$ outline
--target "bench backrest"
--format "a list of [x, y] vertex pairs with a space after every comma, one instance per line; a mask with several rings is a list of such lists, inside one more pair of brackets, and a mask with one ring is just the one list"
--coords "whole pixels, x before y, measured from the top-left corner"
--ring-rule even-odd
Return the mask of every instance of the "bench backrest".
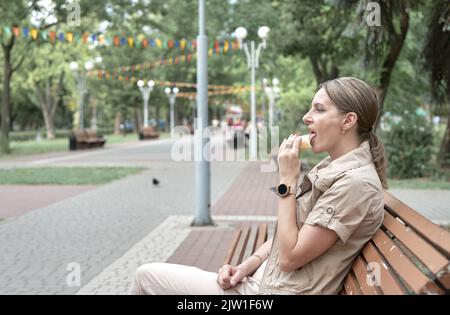
[[[385, 191], [384, 195], [385, 209], [385, 217], [381, 228], [367, 244], [356, 258], [349, 272], [344, 281], [344, 286], [341, 294], [353, 295], [360, 294], [440, 294], [450, 293], [450, 233], [427, 219]], [[237, 230], [231, 244], [224, 263], [236, 265], [249, 256], [268, 238], [267, 224], [262, 224], [256, 227], [245, 227]]]
[[98, 134], [97, 134], [96, 130], [90, 129], [89, 129], [85, 130], [85, 131], [88, 138], [93, 139], [98, 138]]
[[384, 195], [385, 209], [385, 216], [381, 227], [374, 236], [365, 246], [354, 262], [352, 267], [344, 282], [344, 294], [442, 294], [450, 290], [450, 233], [427, 219], [423, 216], [385, 191]]
[[254, 253], [267, 239], [268, 235], [268, 224], [260, 224], [259, 226], [251, 227], [250, 226], [239, 229], [236, 231], [226, 257], [224, 261], [224, 264], [238, 265], [247, 257]]
[[156, 133], [155, 129], [151, 126], [146, 126], [148, 127], [143, 127], [143, 133], [146, 134], [154, 134]]
[[87, 139], [88, 137], [85, 130], [77, 129], [76, 129], [72, 131], [73, 135], [77, 141], [82, 141]]

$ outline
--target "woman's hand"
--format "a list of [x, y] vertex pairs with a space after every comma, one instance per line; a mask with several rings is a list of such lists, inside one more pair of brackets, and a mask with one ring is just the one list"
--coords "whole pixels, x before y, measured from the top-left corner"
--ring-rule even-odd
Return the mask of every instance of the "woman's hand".
[[221, 267], [218, 272], [218, 277], [217, 281], [219, 285], [222, 289], [226, 290], [232, 287], [233, 287], [242, 281], [246, 276], [245, 272], [240, 268], [236, 267], [226, 264]]
[[284, 183], [293, 187], [296, 187], [298, 179], [300, 175], [300, 164], [299, 155], [300, 149], [301, 137], [297, 135], [291, 134], [288, 139], [285, 139], [280, 146], [278, 157], [279, 171], [280, 178], [280, 182]]

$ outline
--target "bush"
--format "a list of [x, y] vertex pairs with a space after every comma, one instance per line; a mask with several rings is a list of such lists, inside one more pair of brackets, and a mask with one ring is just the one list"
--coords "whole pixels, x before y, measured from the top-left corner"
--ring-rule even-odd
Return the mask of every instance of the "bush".
[[387, 160], [388, 177], [393, 178], [401, 179], [422, 177], [428, 175], [432, 170], [432, 161], [434, 156], [433, 147], [433, 128], [430, 122], [424, 117], [405, 111], [404, 115], [387, 123], [387, 127], [381, 132], [381, 136], [385, 145]]

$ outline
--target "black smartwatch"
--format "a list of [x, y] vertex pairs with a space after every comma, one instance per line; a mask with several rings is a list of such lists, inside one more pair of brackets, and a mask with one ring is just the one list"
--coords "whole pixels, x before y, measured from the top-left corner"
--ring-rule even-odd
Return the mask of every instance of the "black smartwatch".
[[291, 186], [281, 183], [275, 187], [272, 187], [271, 190], [275, 192], [278, 196], [283, 198], [289, 195], [293, 195], [294, 194], [290, 191], [292, 190]]

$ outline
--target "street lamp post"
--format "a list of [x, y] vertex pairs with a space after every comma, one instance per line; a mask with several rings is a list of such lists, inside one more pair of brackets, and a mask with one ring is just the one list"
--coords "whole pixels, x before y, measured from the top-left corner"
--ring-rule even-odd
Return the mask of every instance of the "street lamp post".
[[176, 97], [176, 96], [179, 92], [179, 90], [176, 86], [172, 89], [168, 87], [166, 87], [164, 91], [167, 96], [169, 100], [170, 106], [170, 131], [171, 137], [174, 137], [174, 108]]
[[150, 96], [150, 94], [152, 91], [155, 84], [156, 83], [152, 80], [148, 81], [146, 86], [144, 81], [140, 79], [137, 83], [137, 84], [142, 95], [144, 101], [143, 116], [144, 121], [143, 123], [144, 127], [148, 127], [148, 104]]
[[273, 127], [274, 108], [276, 100], [279, 98], [280, 89], [279, 86], [279, 80], [275, 77], [272, 81], [272, 86], [265, 85], [265, 92], [269, 99], [269, 127]]
[[[80, 129], [84, 129], [84, 97], [87, 92], [87, 87], [86, 80], [87, 80], [85, 71], [80, 70], [79, 72], [79, 67], [77, 62], [71, 62], [70, 67], [74, 74], [77, 84], [79, 92], [79, 127]], [[94, 66], [93, 62], [91, 61], [87, 61], [84, 66], [87, 72], [88, 71], [92, 70]]]
[[251, 125], [252, 127], [250, 131], [250, 157], [253, 161], [257, 159], [257, 144], [256, 109], [255, 79], [255, 74], [256, 70], [259, 66], [259, 58], [261, 50], [266, 48], [266, 40], [270, 31], [269, 27], [263, 26], [258, 29], [258, 35], [263, 42], [259, 43], [256, 49], [254, 40], [250, 42], [250, 50], [248, 47], [247, 43], [242, 41], [247, 37], [247, 30], [243, 27], [239, 27], [235, 30], [235, 34], [238, 39], [240, 43], [241, 49], [243, 46], [247, 59], [247, 65], [250, 70], [251, 68]]
[[214, 223], [211, 217], [211, 172], [208, 152], [204, 155], [205, 149], [208, 145], [209, 139], [204, 136], [204, 131], [207, 127], [209, 121], [208, 116], [208, 38], [205, 32], [206, 25], [205, 0], [198, 0], [198, 25], [197, 48], [197, 117], [194, 121], [195, 130], [194, 134], [195, 178], [195, 215], [192, 226], [200, 226], [213, 225]]

